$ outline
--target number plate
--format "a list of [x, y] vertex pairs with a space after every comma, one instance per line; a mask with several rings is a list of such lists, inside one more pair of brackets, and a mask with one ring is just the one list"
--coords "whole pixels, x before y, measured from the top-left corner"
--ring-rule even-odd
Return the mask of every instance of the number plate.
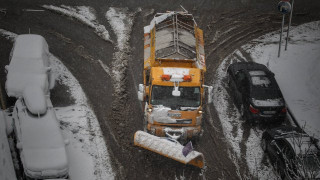
[[276, 111], [264, 111], [264, 114], [269, 114], [267, 115], [274, 114], [276, 113]]

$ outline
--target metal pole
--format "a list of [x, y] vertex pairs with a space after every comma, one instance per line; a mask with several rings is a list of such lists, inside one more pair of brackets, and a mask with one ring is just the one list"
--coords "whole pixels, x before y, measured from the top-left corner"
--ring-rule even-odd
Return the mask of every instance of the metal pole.
[[287, 35], [285, 47], [285, 52], [287, 50], [287, 46], [288, 42], [289, 34], [291, 24], [292, 16], [293, 12], [294, 0], [292, 0], [292, 8], [290, 14], [289, 22], [288, 26]]
[[279, 44], [278, 57], [280, 57], [281, 48], [282, 40], [283, 28], [284, 24], [284, 20], [285, 14], [283, 14], [282, 21], [281, 29], [280, 38]]

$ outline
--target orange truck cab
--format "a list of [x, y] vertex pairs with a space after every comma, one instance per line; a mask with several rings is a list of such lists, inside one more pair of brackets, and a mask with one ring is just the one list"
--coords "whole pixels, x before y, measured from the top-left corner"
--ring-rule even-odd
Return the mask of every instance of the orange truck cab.
[[139, 84], [138, 99], [144, 103], [145, 117], [145, 130], [152, 134], [160, 137], [165, 136], [178, 140], [184, 140], [199, 136], [201, 132], [201, 126], [205, 89], [208, 88], [208, 102], [212, 103], [212, 87], [204, 85], [204, 74], [206, 70], [204, 48], [203, 31], [199, 29], [192, 15], [185, 12], [169, 12], [165, 13], [157, 13], [149, 25], [144, 27], [144, 69], [143, 74], [144, 80], [144, 84]]

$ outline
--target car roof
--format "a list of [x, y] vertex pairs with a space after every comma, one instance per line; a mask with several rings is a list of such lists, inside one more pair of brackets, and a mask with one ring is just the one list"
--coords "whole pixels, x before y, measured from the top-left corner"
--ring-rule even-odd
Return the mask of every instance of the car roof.
[[304, 136], [308, 136], [308, 134], [307, 134], [299, 128], [298, 127], [290, 126], [281, 126], [271, 129], [267, 130], [266, 133], [268, 133], [272, 138], [279, 139], [284, 139], [290, 137], [299, 136], [303, 135]]
[[265, 65], [253, 62], [236, 62], [238, 63], [234, 63], [229, 66], [229, 68], [231, 71], [236, 72], [240, 70], [244, 70], [248, 71], [253, 70], [259, 70], [263, 71], [267, 73], [271, 73], [271, 72]]
[[48, 53], [48, 45], [46, 41], [42, 36], [34, 34], [24, 34], [22, 35], [18, 35], [15, 40], [13, 53], [12, 58], [34, 59], [41, 58], [43, 53]]
[[302, 154], [304, 155], [311, 154], [309, 155], [319, 154], [320, 152], [320, 151], [312, 141], [311, 137], [301, 136], [303, 137], [295, 137], [285, 138], [285, 139], [291, 146], [296, 155]]

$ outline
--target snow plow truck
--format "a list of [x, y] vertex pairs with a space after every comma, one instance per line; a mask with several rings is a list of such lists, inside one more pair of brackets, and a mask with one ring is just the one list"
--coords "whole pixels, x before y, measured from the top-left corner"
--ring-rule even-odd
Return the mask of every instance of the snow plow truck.
[[144, 57], [143, 84], [139, 84], [138, 99], [143, 102], [144, 110], [144, 131], [136, 131], [134, 138], [134, 144], [185, 164], [190, 164], [202, 168], [204, 164], [203, 154], [192, 150], [187, 154], [183, 153], [186, 146], [181, 145], [191, 139], [199, 137], [202, 131], [201, 126], [202, 117], [205, 92], [205, 88], [208, 88], [208, 103], [212, 103], [212, 87], [204, 85], [204, 74], [206, 71], [203, 32], [197, 25], [192, 15], [185, 12], [168, 12], [164, 13], [157, 13], [149, 25], [144, 27]]

